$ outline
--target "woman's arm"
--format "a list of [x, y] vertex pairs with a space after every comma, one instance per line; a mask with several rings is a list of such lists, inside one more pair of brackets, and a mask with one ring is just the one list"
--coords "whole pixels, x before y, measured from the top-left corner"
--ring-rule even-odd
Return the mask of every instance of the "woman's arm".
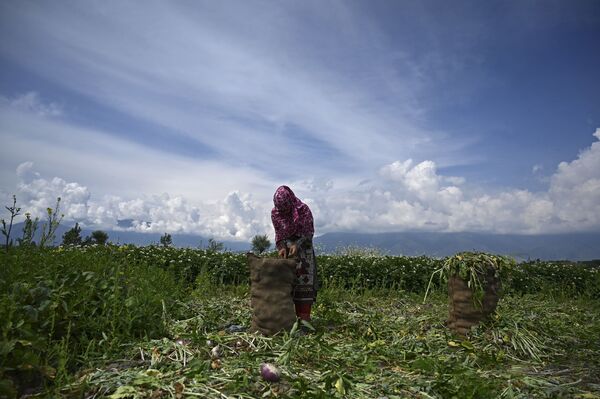
[[276, 249], [277, 247], [279, 257], [283, 258], [287, 258], [287, 247], [286, 240], [281, 240], [277, 242], [276, 243]]
[[307, 243], [311, 243], [313, 236], [311, 235], [307, 235], [309, 236], [301, 236], [294, 240], [291, 246], [290, 247], [290, 251], [289, 255], [292, 256], [300, 249], [305, 247]]

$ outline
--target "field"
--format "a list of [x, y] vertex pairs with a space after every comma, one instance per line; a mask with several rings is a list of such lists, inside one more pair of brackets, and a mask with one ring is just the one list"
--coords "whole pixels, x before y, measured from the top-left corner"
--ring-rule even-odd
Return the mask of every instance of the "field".
[[[104, 247], [36, 249], [15, 248], [0, 257], [0, 320], [1, 326], [0, 397], [131, 398], [233, 397], [332, 398], [532, 398], [600, 398], [600, 270], [594, 265], [531, 261], [503, 271], [504, 296], [493, 319], [473, 330], [467, 339], [454, 336], [443, 325], [448, 312], [446, 289], [437, 279], [432, 280], [432, 293], [423, 301], [431, 274], [443, 261], [425, 257], [397, 257], [366, 254], [318, 256], [322, 286], [313, 314], [312, 334], [285, 333], [268, 339], [235, 329], [250, 323], [248, 278], [244, 255], [197, 250], [154, 247], [109, 246]], [[283, 375], [280, 383], [269, 383], [260, 379], [259, 366], [266, 361], [277, 365]]]

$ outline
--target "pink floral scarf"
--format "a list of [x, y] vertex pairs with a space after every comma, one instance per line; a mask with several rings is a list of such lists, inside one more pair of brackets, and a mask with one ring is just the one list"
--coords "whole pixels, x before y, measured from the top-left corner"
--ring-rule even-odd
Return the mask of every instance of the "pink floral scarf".
[[274, 204], [271, 214], [272, 221], [275, 231], [275, 239], [277, 247], [279, 248], [282, 240], [288, 239], [292, 237], [301, 237], [311, 239], [314, 233], [313, 218], [312, 214], [308, 206], [298, 199], [293, 192], [288, 186], [280, 186], [276, 191], [273, 198]]

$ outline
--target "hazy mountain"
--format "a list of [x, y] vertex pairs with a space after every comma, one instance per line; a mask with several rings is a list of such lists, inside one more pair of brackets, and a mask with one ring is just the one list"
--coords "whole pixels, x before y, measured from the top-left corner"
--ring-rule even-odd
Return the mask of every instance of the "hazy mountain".
[[373, 247], [393, 255], [425, 255], [439, 257], [450, 255], [460, 251], [482, 251], [513, 256], [518, 259], [536, 259], [557, 260], [561, 259], [578, 260], [600, 259], [600, 233], [581, 233], [546, 235], [489, 234], [481, 233], [438, 233], [416, 232], [366, 234], [354, 233], [328, 233], [316, 238], [315, 242], [323, 252], [333, 252], [338, 248], [347, 246]]
[[[600, 259], [600, 233], [581, 233], [546, 235], [523, 235], [507, 234], [403, 232], [374, 234], [352, 233], [329, 233], [316, 237], [314, 241], [319, 252], [332, 253], [344, 247], [353, 246], [376, 248], [387, 254], [396, 255], [424, 255], [436, 257], [443, 257], [461, 251], [481, 251], [512, 256], [520, 260], [533, 259], [556, 260], [564, 259], [575, 260], [583, 260]], [[160, 243], [161, 233], [146, 233], [127, 231], [105, 230], [109, 237], [110, 242], [121, 244], [149, 245]], [[179, 234], [173, 233], [172, 238], [173, 244], [178, 247], [207, 247], [209, 238], [191, 234]], [[237, 252], [250, 250], [251, 246], [250, 242], [228, 241], [218, 241], [223, 242], [226, 249]], [[55, 245], [61, 244], [64, 233], [74, 225], [60, 225], [56, 234]], [[13, 226], [13, 240], [21, 236], [23, 223]], [[81, 234], [82, 238], [91, 234], [94, 229], [83, 228]], [[38, 240], [40, 232], [38, 228]]]

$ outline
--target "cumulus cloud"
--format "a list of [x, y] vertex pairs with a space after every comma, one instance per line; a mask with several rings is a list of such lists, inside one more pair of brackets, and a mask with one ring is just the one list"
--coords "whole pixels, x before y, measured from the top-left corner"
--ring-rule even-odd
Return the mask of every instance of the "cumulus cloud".
[[[109, 229], [151, 232], [191, 233], [222, 239], [246, 240], [257, 234], [263, 234], [269, 232], [268, 206], [253, 199], [251, 195], [232, 192], [220, 201], [189, 203], [183, 196], [172, 196], [167, 193], [156, 195], [148, 195], [127, 199], [112, 195], [106, 195], [98, 199], [93, 199], [89, 190], [84, 186], [75, 182], [68, 182], [59, 177], [47, 178], [35, 171], [33, 162], [28, 161], [21, 164], [16, 168], [19, 181], [16, 194], [21, 207], [35, 217], [44, 217], [47, 208], [55, 206], [57, 198], [61, 198], [60, 211], [64, 216], [65, 222], [76, 221], [83, 225]], [[129, 220], [128, 227], [118, 227], [121, 220]]]
[[[414, 165], [412, 159], [404, 161], [397, 161], [385, 166], [380, 169], [380, 175], [394, 183], [400, 183], [394, 189], [398, 194], [399, 197], [406, 199], [416, 198], [421, 202], [427, 203], [433, 206], [449, 203], [451, 199], [455, 200], [461, 197], [462, 191], [456, 185], [463, 184], [465, 179], [458, 177], [446, 177], [442, 176], [437, 173], [437, 166], [435, 162], [427, 160]], [[445, 183], [450, 183], [450, 185], [445, 185]]]
[[[600, 141], [595, 141], [588, 149], [580, 153], [577, 159], [571, 162], [561, 162], [558, 166], [556, 173], [551, 177], [548, 195], [556, 207], [556, 216], [562, 221], [576, 225], [583, 229], [597, 228], [600, 223]], [[593, 133], [596, 139], [600, 140], [600, 128]]]
[[63, 179], [56, 177], [49, 179], [42, 178], [39, 173], [34, 171], [32, 162], [26, 162], [19, 165], [17, 169], [17, 174], [21, 180], [18, 185], [17, 189], [19, 201], [24, 204], [23, 209], [35, 216], [41, 217], [45, 214], [48, 207], [54, 208], [58, 198], [61, 198], [60, 207], [60, 211], [73, 220], [78, 221], [86, 220], [88, 216], [88, 203], [90, 196], [90, 192], [86, 187], [74, 182], [68, 182]]
[[[593, 230], [600, 230], [600, 142], [596, 141], [571, 162], [561, 162], [552, 177], [547, 191], [535, 192], [513, 189], [491, 194], [480, 194], [480, 190], [468, 190], [458, 187], [466, 182], [464, 178], [443, 176], [438, 173], [435, 162], [429, 160], [416, 164], [411, 160], [396, 161], [381, 168], [378, 174], [385, 179], [383, 183], [372, 183], [353, 194], [351, 200], [343, 191], [319, 202], [319, 209], [327, 209], [327, 221], [323, 226], [325, 230], [346, 230], [393, 231], [418, 229], [440, 231], [479, 231], [503, 233], [548, 233]], [[593, 135], [600, 140], [600, 128]]]
[[[471, 231], [505, 233], [552, 233], [596, 230], [600, 229], [600, 141], [596, 141], [573, 161], [560, 163], [552, 176], [547, 190], [538, 192], [515, 189], [481, 195], [481, 190], [458, 187], [465, 182], [463, 178], [442, 176], [438, 171], [435, 162], [428, 160], [416, 164], [411, 160], [397, 161], [380, 168], [378, 177], [350, 186], [344, 182], [306, 180], [292, 185], [296, 192], [312, 209], [318, 234], [335, 231], [375, 232], [417, 230], [432, 231]], [[273, 234], [269, 216], [271, 188], [265, 188], [256, 196], [239, 191], [232, 191], [220, 200], [189, 202], [184, 196], [172, 196], [166, 193], [128, 198], [108, 195], [95, 200], [86, 187], [76, 182], [68, 182], [59, 177], [47, 178], [36, 172], [33, 163], [25, 162], [18, 166], [17, 173], [19, 180], [17, 196], [24, 210], [40, 216], [60, 197], [65, 219], [105, 228], [117, 228], [121, 220], [131, 221], [126, 229], [151, 232], [187, 232], [220, 239], [247, 240], [257, 234]], [[600, 129], [593, 135], [600, 140]]]

